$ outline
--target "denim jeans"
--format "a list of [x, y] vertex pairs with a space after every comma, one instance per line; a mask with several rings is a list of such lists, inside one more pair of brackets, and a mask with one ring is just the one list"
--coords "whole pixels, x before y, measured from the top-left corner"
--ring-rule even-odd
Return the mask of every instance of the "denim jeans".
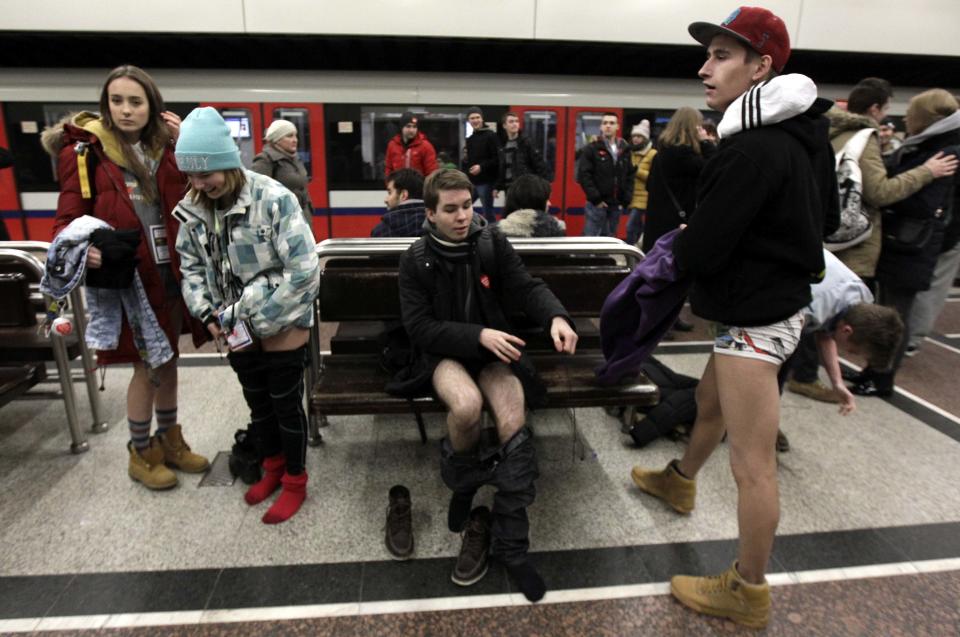
[[476, 196], [480, 199], [482, 208], [482, 213], [488, 222], [492, 223], [496, 221], [496, 215], [494, 209], [493, 187], [492, 184], [474, 184]]
[[619, 219], [621, 212], [621, 206], [617, 205], [609, 205], [605, 207], [596, 206], [588, 201], [585, 206], [585, 223], [583, 232], [583, 236], [608, 236], [615, 237], [617, 234]]
[[626, 242], [631, 245], [635, 245], [639, 239], [643, 231], [645, 210], [638, 208], [630, 208], [629, 213], [626, 230]]

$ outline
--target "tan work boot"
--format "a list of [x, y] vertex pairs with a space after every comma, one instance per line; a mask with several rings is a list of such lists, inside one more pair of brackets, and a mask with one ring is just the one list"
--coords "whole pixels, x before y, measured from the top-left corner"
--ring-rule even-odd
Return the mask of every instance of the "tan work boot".
[[739, 574], [735, 564], [719, 575], [706, 577], [676, 576], [671, 579], [671, 593], [684, 605], [700, 613], [731, 619], [743, 625], [753, 628], [763, 628], [768, 624], [770, 613], [770, 590], [768, 582], [758, 585], [747, 583]]
[[677, 511], [684, 514], [690, 513], [694, 509], [696, 492], [696, 481], [682, 476], [676, 469], [677, 460], [672, 460], [665, 469], [658, 471], [647, 470], [637, 466], [632, 469], [631, 476], [635, 484], [643, 491], [664, 501]]
[[156, 490], [168, 489], [177, 485], [178, 480], [175, 474], [164, 465], [164, 452], [156, 438], [151, 438], [149, 447], [139, 452], [133, 447], [132, 442], [128, 442], [129, 460], [128, 473], [131, 479], [140, 482], [149, 489]]
[[183, 439], [181, 426], [177, 424], [170, 427], [165, 433], [156, 435], [163, 450], [165, 463], [187, 473], [201, 473], [209, 468], [209, 461], [203, 456], [192, 452], [189, 445]]
[[787, 389], [793, 393], [805, 396], [818, 401], [830, 403], [839, 403], [839, 398], [834, 390], [828, 387], [819, 380], [810, 383], [800, 382], [792, 379], [787, 382]]

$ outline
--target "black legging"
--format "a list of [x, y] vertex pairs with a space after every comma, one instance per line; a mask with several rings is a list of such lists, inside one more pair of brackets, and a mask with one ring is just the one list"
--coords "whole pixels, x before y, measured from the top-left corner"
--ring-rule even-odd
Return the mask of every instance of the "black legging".
[[279, 352], [231, 352], [227, 358], [237, 375], [251, 414], [251, 431], [263, 457], [268, 457], [283, 453], [286, 459], [286, 471], [292, 475], [298, 475], [304, 471], [307, 436], [307, 419], [303, 407], [303, 370], [307, 361], [307, 350], [305, 346], [296, 350]]

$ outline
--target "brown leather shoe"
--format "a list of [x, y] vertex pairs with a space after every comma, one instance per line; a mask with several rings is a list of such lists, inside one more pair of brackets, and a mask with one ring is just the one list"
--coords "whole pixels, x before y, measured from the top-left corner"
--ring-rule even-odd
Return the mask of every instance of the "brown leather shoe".
[[209, 466], [209, 461], [203, 456], [192, 452], [189, 445], [183, 439], [181, 425], [172, 425], [165, 433], [156, 436], [163, 450], [164, 460], [166, 464], [187, 473], [200, 473], [206, 471]]
[[131, 479], [140, 482], [146, 487], [153, 490], [169, 489], [176, 486], [178, 482], [176, 475], [164, 465], [164, 452], [155, 438], [152, 438], [149, 447], [139, 452], [133, 447], [132, 443], [128, 443], [129, 458], [128, 473]]
[[826, 386], [819, 380], [812, 382], [800, 382], [792, 379], [787, 382], [787, 388], [790, 392], [802, 395], [818, 401], [830, 403], [839, 403], [839, 398], [834, 390]]

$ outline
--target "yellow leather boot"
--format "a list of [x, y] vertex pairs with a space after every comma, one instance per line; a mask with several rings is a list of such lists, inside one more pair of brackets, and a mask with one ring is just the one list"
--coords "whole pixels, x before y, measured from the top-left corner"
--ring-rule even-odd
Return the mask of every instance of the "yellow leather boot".
[[178, 480], [175, 474], [164, 465], [164, 452], [157, 440], [151, 437], [149, 447], [139, 452], [133, 447], [132, 443], [128, 443], [129, 458], [128, 473], [133, 480], [140, 482], [149, 489], [156, 490], [168, 489], [177, 485]]
[[730, 568], [719, 575], [706, 577], [676, 576], [671, 579], [671, 592], [681, 603], [698, 612], [731, 619], [743, 625], [753, 628], [764, 628], [769, 621], [771, 604], [769, 584], [765, 582], [759, 585], [746, 582], [739, 573], [735, 562]]
[[164, 460], [166, 464], [187, 473], [200, 473], [206, 471], [209, 466], [208, 458], [192, 452], [190, 447], [183, 439], [181, 426], [177, 424], [170, 427], [165, 433], [156, 435], [164, 452]]

